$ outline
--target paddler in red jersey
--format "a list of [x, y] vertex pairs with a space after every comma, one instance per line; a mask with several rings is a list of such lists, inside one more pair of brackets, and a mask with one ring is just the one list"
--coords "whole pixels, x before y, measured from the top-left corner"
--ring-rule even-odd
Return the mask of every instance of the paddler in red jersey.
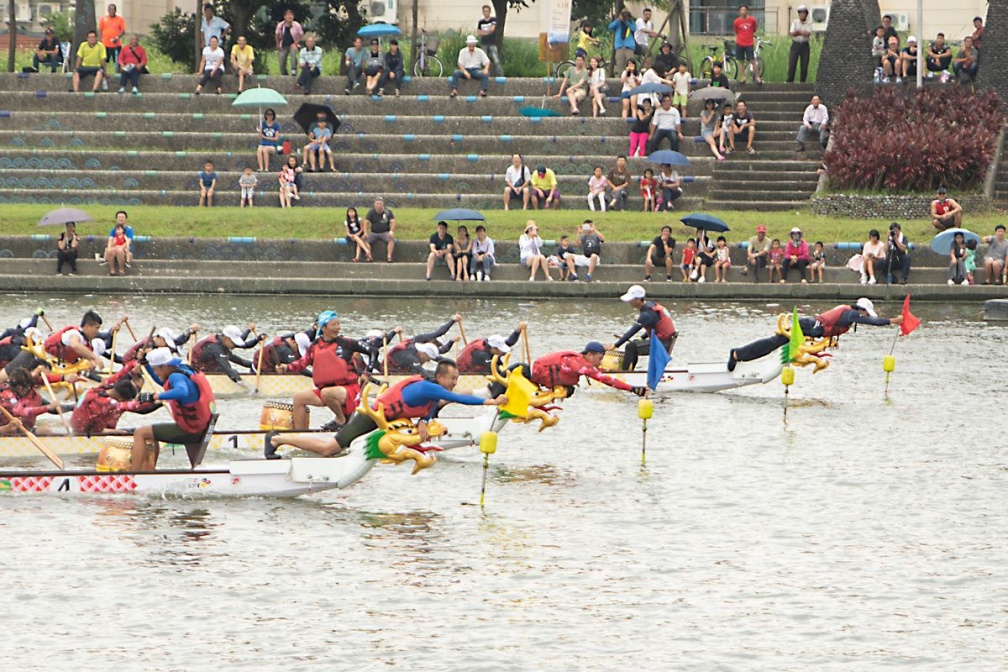
[[256, 371], [262, 357], [262, 370], [263, 374], [276, 372], [276, 367], [282, 364], [290, 364], [295, 362], [306, 354], [313, 340], [304, 332], [283, 334], [266, 341], [252, 354], [252, 364]]
[[138, 362], [133, 360], [98, 386], [90, 389], [85, 393], [71, 415], [70, 424], [75, 434], [86, 435], [104, 434], [116, 429], [119, 420], [123, 413], [128, 412], [147, 414], [160, 408], [162, 404], [151, 401], [141, 401], [136, 399], [138, 392], [143, 383]]
[[632, 392], [638, 396], [645, 396], [648, 392], [646, 387], [634, 387], [623, 381], [604, 374], [598, 368], [604, 357], [606, 350], [601, 342], [593, 341], [586, 344], [582, 352], [565, 351], [550, 353], [536, 359], [531, 368], [530, 381], [550, 390], [558, 386], [566, 388], [568, 397], [572, 396], [582, 376], [619, 390]]
[[491, 363], [494, 356], [501, 358], [510, 352], [511, 348], [517, 343], [522, 333], [527, 327], [527, 322], [520, 322], [515, 330], [506, 338], [500, 335], [492, 335], [485, 339], [477, 339], [470, 342], [456, 357], [456, 363], [461, 374], [476, 374], [489, 375], [491, 371]]
[[81, 360], [88, 360], [90, 369], [101, 370], [103, 365], [100, 355], [95, 352], [96, 347], [103, 348], [104, 342], [98, 337], [103, 320], [98, 313], [92, 310], [88, 310], [81, 319], [80, 327], [68, 326], [54, 332], [45, 340], [44, 348], [47, 353], [61, 362], [68, 364], [73, 364]]
[[[621, 369], [627, 371], [635, 369], [640, 352], [648, 353], [650, 346], [650, 338], [657, 337], [665, 349], [670, 353], [677, 337], [677, 332], [670, 313], [664, 306], [646, 298], [646, 292], [641, 285], [633, 285], [620, 297], [623, 302], [640, 311], [635, 324], [630, 328], [612, 345], [610, 349], [617, 349], [625, 345]], [[631, 340], [642, 328], [645, 332], [645, 337], [637, 341]]]
[[0, 404], [15, 418], [15, 422], [10, 422], [5, 415], [0, 415], [0, 435], [11, 435], [19, 433], [17, 423], [29, 429], [34, 427], [37, 417], [45, 413], [57, 411], [57, 403], [46, 404], [39, 394], [34, 383], [32, 374], [24, 369], [18, 369], [11, 374], [7, 383], [0, 388]]
[[[373, 408], [377, 409], [377, 403], [382, 403], [386, 420], [408, 419], [421, 421], [418, 426], [422, 439], [427, 440], [426, 421], [432, 419], [440, 407], [448, 403], [459, 403], [467, 405], [485, 405], [500, 406], [507, 403], [507, 397], [503, 395], [490, 399], [452, 392], [458, 381], [459, 371], [452, 361], [440, 361], [434, 373], [434, 381], [429, 381], [418, 375], [410, 377], [398, 383], [379, 395]], [[276, 448], [286, 445], [316, 453], [326, 457], [338, 456], [348, 449], [352, 441], [377, 429], [377, 424], [370, 416], [356, 412], [347, 424], [331, 439], [303, 434], [279, 434], [271, 431], [265, 435], [264, 454], [267, 459], [277, 459]]]
[[213, 334], [201, 340], [194, 345], [191, 352], [192, 369], [204, 373], [223, 373], [228, 376], [230, 380], [237, 383], [241, 381], [241, 376], [230, 364], [234, 363], [253, 370], [252, 362], [236, 355], [233, 350], [237, 348], [252, 348], [259, 340], [255, 338], [249, 339], [249, 335], [255, 330], [255, 323], [250, 323], [244, 332], [235, 325], [228, 325], [218, 334]]

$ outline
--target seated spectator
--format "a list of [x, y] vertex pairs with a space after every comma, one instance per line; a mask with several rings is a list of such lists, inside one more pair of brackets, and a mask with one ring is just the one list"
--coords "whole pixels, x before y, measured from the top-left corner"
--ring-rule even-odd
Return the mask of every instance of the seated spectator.
[[791, 268], [797, 268], [801, 277], [801, 283], [807, 283], [805, 274], [810, 258], [808, 243], [804, 240], [801, 228], [793, 227], [790, 233], [789, 239], [784, 248], [781, 270], [780, 284], [786, 283]]
[[725, 102], [720, 117], [720, 124], [716, 127], [715, 132], [718, 142], [718, 150], [723, 155], [727, 155], [730, 145], [729, 135], [731, 131], [732, 120], [734, 115], [734, 111], [731, 103]]
[[826, 264], [824, 245], [823, 241], [817, 241], [814, 246], [809, 267], [809, 280], [815, 283], [817, 275], [819, 284], [824, 283], [824, 271]]
[[729, 81], [723, 70], [723, 64], [719, 61], [715, 61], [712, 65], [712, 70], [710, 86], [719, 88], [730, 89]]
[[495, 264], [495, 250], [494, 241], [487, 236], [485, 227], [482, 225], [478, 225], [475, 231], [476, 237], [473, 242], [472, 251], [472, 259], [471, 274], [481, 281], [491, 281], [490, 270]]
[[195, 92], [197, 96], [202, 92], [203, 86], [210, 82], [215, 88], [217, 94], [222, 94], [221, 79], [224, 72], [224, 62], [225, 58], [223, 50], [220, 48], [218, 38], [214, 36], [210, 38], [209, 45], [203, 48], [200, 63], [198, 68], [199, 82]]
[[130, 268], [132, 262], [133, 252], [132, 246], [134, 237], [134, 232], [133, 227], [128, 224], [128, 213], [124, 210], [118, 210], [115, 215], [116, 223], [110, 228], [107, 244], [102, 256], [101, 263], [108, 263], [114, 251], [113, 249], [115, 241], [116, 228], [121, 224], [128, 243], [125, 250], [125, 256], [124, 263], [126, 268]]
[[[673, 85], [672, 81], [663, 77], [655, 71], [653, 64], [653, 60], [651, 56], [646, 56], [645, 58], [640, 80], [641, 85], [662, 85], [672, 87]], [[651, 93], [649, 94], [640, 94], [638, 97], [638, 105], [642, 100], [650, 98], [655, 106], [660, 106], [661, 96], [657, 93]]]
[[963, 209], [961, 205], [953, 199], [946, 197], [946, 188], [940, 185], [937, 191], [937, 198], [931, 202], [931, 214], [933, 227], [939, 231], [941, 231], [951, 228], [961, 228]]
[[952, 285], [960, 284], [965, 285], [968, 281], [965, 263], [967, 252], [966, 244], [963, 232], [955, 232], [954, 239], [949, 252], [949, 268], [947, 284]]
[[720, 122], [718, 113], [716, 107], [716, 102], [712, 99], [707, 99], [704, 103], [704, 108], [700, 116], [700, 126], [701, 138], [706, 142], [715, 158], [719, 161], [723, 161], [725, 157], [721, 153], [718, 148], [718, 139], [720, 128]]
[[541, 205], [544, 209], [559, 208], [560, 198], [556, 176], [552, 169], [548, 169], [543, 165], [539, 165], [530, 180], [530, 196], [533, 207], [537, 210]]
[[639, 182], [640, 191], [643, 203], [642, 208], [644, 212], [657, 212], [658, 194], [659, 183], [654, 176], [653, 169], [647, 168], [644, 173]]
[[62, 51], [59, 40], [56, 36], [54, 30], [50, 27], [46, 27], [44, 37], [40, 42], [32, 58], [34, 71], [38, 72], [43, 65], [47, 65], [51, 68], [51, 72], [54, 73], [60, 68], [63, 61]]
[[592, 100], [592, 114], [594, 118], [600, 115], [606, 115], [606, 110], [604, 106], [608, 89], [605, 69], [601, 67], [601, 63], [598, 57], [594, 56], [589, 59], [588, 69], [589, 77], [588, 81], [589, 85], [589, 94]]
[[696, 241], [692, 237], [686, 240], [686, 245], [682, 251], [680, 261], [680, 269], [683, 282], [687, 283], [691, 282], [693, 277], [692, 273], [696, 257]]
[[466, 47], [460, 51], [457, 63], [458, 67], [449, 78], [450, 96], [454, 98], [458, 95], [458, 84], [461, 79], [469, 80], [476, 78], [480, 83], [480, 96], [486, 98], [489, 81], [489, 75], [490, 62], [485, 52], [477, 47], [478, 40], [472, 34], [466, 37]]
[[[766, 236], [766, 228], [763, 224], [756, 227], [756, 235], [749, 239], [747, 249], [747, 268], [752, 267], [754, 276], [752, 281], [759, 283], [759, 271], [767, 266], [769, 259], [770, 241]], [[747, 271], [743, 270], [743, 274]]]
[[74, 222], [69, 222], [65, 224], [65, 230], [59, 234], [57, 241], [57, 274], [62, 275], [62, 271], [64, 264], [68, 264], [70, 268], [70, 274], [75, 276], [78, 272], [76, 264], [78, 256], [79, 242], [79, 237], [76, 231]]
[[755, 128], [756, 124], [752, 114], [748, 110], [745, 101], [738, 101], [735, 112], [732, 116], [730, 129], [729, 130], [730, 152], [734, 152], [736, 148], [736, 143], [746, 142], [746, 151], [750, 154], [755, 154], [755, 150], [752, 146], [755, 134]]
[[242, 174], [239, 178], [238, 183], [241, 194], [240, 207], [244, 208], [247, 204], [249, 208], [254, 207], [254, 198], [255, 190], [258, 184], [258, 178], [252, 171], [252, 167], [246, 166]]
[[568, 280], [574, 281], [577, 280], [575, 261], [577, 254], [571, 243], [569, 235], [563, 234], [559, 240], [558, 245], [553, 254], [547, 261], [551, 265], [555, 264], [558, 269], [559, 278], [561, 281]]
[[469, 235], [468, 228], [464, 225], [460, 225], [457, 229], [454, 246], [455, 270], [456, 281], [460, 282], [472, 280], [475, 280], [475, 275], [470, 273], [470, 269], [472, 265], [472, 256], [473, 242]]
[[519, 239], [520, 260], [522, 265], [530, 269], [529, 282], [535, 281], [537, 271], [541, 270], [547, 281], [553, 281], [553, 277], [550, 275], [547, 260], [543, 252], [544, 240], [538, 235], [538, 228], [534, 220], [529, 220], [523, 234]]
[[672, 99], [670, 95], [666, 94], [662, 96], [661, 107], [654, 111], [650, 127], [651, 137], [649, 154], [661, 149], [662, 140], [667, 138], [670, 144], [670, 148], [675, 151], [679, 151], [679, 141], [684, 138], [681, 128], [681, 118], [677, 109], [672, 107]]
[[[324, 113], [320, 113], [315, 124], [309, 132], [309, 142], [303, 147], [302, 162], [309, 165], [309, 172], [314, 172], [325, 169], [326, 158], [328, 158], [331, 171], [336, 171], [335, 164], [329, 144], [332, 137], [332, 131], [328, 126], [328, 119]], [[310, 43], [311, 38], [307, 38], [306, 44]]]
[[[907, 45], [900, 53], [900, 71], [904, 79], [916, 78], [917, 71], [918, 47], [916, 37], [911, 36], [907, 38]], [[897, 76], [897, 84], [901, 81]]]
[[1004, 284], [1008, 258], [1008, 242], [1005, 235], [1005, 225], [999, 223], [995, 228], [995, 235], [985, 237], [984, 241], [988, 246], [983, 260], [985, 272], [985, 284]]
[[347, 81], [344, 94], [348, 95], [360, 85], [360, 79], [362, 75], [363, 62], [367, 52], [363, 48], [363, 41], [360, 36], [356, 36], [353, 42], [353, 46], [348, 48], [345, 52], [344, 57], [344, 64], [347, 77]]
[[214, 165], [211, 161], [207, 161], [203, 170], [198, 175], [200, 190], [200, 194], [198, 206], [212, 207], [213, 203], [213, 198], [217, 179], [217, 175], [214, 169]]
[[886, 83], [890, 81], [893, 76], [897, 77], [897, 82], [901, 82], [901, 55], [899, 49], [899, 41], [897, 37], [893, 36], [888, 38], [886, 51], [881, 58], [881, 64]]
[[377, 95], [380, 91], [380, 87], [385, 75], [385, 55], [380, 49], [380, 42], [376, 37], [371, 40], [370, 50], [365, 56], [363, 63], [364, 73], [366, 78], [365, 89], [368, 95]]
[[230, 54], [230, 60], [233, 74], [238, 78], [238, 93], [244, 92], [244, 88], [245, 78], [253, 76], [253, 64], [255, 60], [255, 55], [253, 47], [247, 44], [246, 36], [239, 36], [236, 43], [232, 46]]
[[126, 275], [126, 264], [127, 252], [129, 248], [129, 239], [126, 234], [124, 223], [118, 222], [114, 228], [108, 244], [105, 258], [109, 269], [109, 276]]
[[385, 242], [387, 246], [387, 263], [393, 263], [393, 253], [395, 245], [395, 238], [396, 220], [392, 211], [386, 207], [382, 196], [375, 199], [373, 207], [369, 210], [365, 217], [367, 223], [367, 243], [373, 247], [374, 243], [380, 240]]
[[717, 238], [715, 251], [716, 257], [714, 266], [715, 270], [715, 282], [722, 283], [727, 283], [727, 273], [731, 266], [730, 249], [727, 244], [726, 238], [722, 235]]
[[630, 126], [629, 139], [629, 156], [644, 157], [647, 153], [647, 148], [651, 121], [653, 117], [653, 107], [649, 98], [645, 98], [640, 105], [636, 107], [633, 120]]
[[660, 192], [660, 196], [656, 205], [659, 210], [671, 211], [674, 210], [674, 201], [678, 199], [683, 193], [682, 186], [682, 181], [680, 177], [670, 164], [662, 164], [660, 171], [657, 177], [658, 185]]
[[574, 66], [565, 71], [558, 92], [553, 97], [559, 100], [566, 90], [571, 116], [576, 116], [580, 115], [579, 103], [587, 98], [589, 86], [589, 72], [585, 65], [585, 58], [579, 55], [575, 57]]
[[949, 47], [945, 42], [945, 38], [944, 33], [939, 32], [936, 36], [936, 40], [929, 46], [927, 53], [926, 67], [929, 73], [943, 73], [947, 71], [951, 63], [952, 57], [951, 51]]
[[637, 94], [631, 95], [630, 91], [640, 85], [641, 81], [636, 61], [632, 60], [627, 61], [625, 67], [622, 71], [620, 77], [622, 85], [621, 90], [621, 116], [624, 118], [636, 116], [637, 112]]
[[668, 41], [661, 43], [660, 52], [655, 58], [653, 67], [659, 75], [666, 78], [670, 77], [678, 70], [679, 62], [679, 57], [672, 53], [672, 46]]
[[953, 59], [953, 71], [959, 83], [964, 84], [972, 82], [975, 78], [977, 74], [979, 65], [977, 49], [973, 43], [973, 39], [968, 36], [963, 39], [963, 45], [956, 58]]
[[124, 93], [128, 84], [131, 88], [131, 93], [135, 95], [139, 94], [138, 86], [140, 75], [145, 73], [148, 60], [147, 54], [144, 47], [140, 45], [139, 36], [134, 34], [130, 37], [129, 44], [120, 51], [118, 62], [120, 70], [120, 82], [119, 95]]
[[268, 172], [270, 167], [270, 156], [278, 152], [279, 147], [281, 126], [276, 121], [275, 109], [267, 108], [263, 114], [263, 118], [257, 127], [258, 137], [257, 153], [258, 171], [263, 172]]
[[886, 245], [880, 241], [880, 232], [876, 229], [869, 230], [869, 240], [862, 247], [862, 254], [863, 266], [859, 282], [863, 285], [867, 284], [872, 285], [877, 284], [876, 271], [884, 268], [887, 252]]
[[279, 195], [281, 207], [291, 207], [294, 200], [300, 200], [299, 192], [303, 187], [303, 167], [299, 165], [296, 156], [290, 155], [281, 168], [279, 176]]
[[314, 33], [310, 33], [305, 37], [304, 44], [298, 55], [298, 77], [296, 86], [304, 91], [304, 95], [310, 95], [315, 81], [321, 74], [321, 68], [324, 52], [316, 43], [317, 39]]
[[590, 211], [596, 211], [596, 201], [603, 213], [606, 209], [606, 189], [608, 183], [601, 166], [598, 165], [593, 168], [593, 175], [589, 178], [588, 183], [589, 194], [588, 195], [588, 203]]
[[80, 44], [77, 51], [76, 65], [72, 79], [72, 92], [78, 92], [81, 79], [92, 75], [95, 79], [92, 91], [97, 93], [105, 76], [104, 68], [107, 56], [105, 46], [97, 41], [97, 32], [88, 30], [86, 41]]
[[715, 264], [717, 257], [715, 244], [710, 239], [704, 229], [697, 228], [696, 233], [696, 252], [693, 266], [694, 266], [690, 279], [700, 283], [706, 283], [705, 276], [707, 269]]
[[829, 118], [827, 107], [821, 103], [819, 95], [813, 95], [810, 105], [806, 107], [803, 117], [802, 123], [797, 136], [798, 152], [805, 151], [805, 142], [809, 136], [814, 134], [824, 148], [827, 136], [827, 126]]
[[617, 157], [615, 165], [609, 172], [606, 178], [607, 188], [612, 191], [609, 203], [609, 208], [617, 210], [625, 210], [626, 208], [631, 179], [631, 175], [627, 167], [627, 158], [621, 155]]
[[672, 230], [668, 225], [662, 227], [660, 235], [653, 240], [649, 246], [644, 261], [645, 270], [644, 281], [651, 281], [652, 268], [656, 265], [665, 267], [667, 281], [671, 281], [674, 263], [674, 252], [676, 241], [671, 237]]
[[527, 211], [530, 197], [531, 173], [525, 165], [521, 154], [515, 152], [512, 156], [511, 164], [505, 171], [505, 186], [503, 196], [504, 211], [508, 211], [511, 198], [521, 199], [523, 205], [522, 209]]
[[430, 252], [427, 258], [425, 280], [430, 282], [433, 269], [438, 260], [443, 261], [448, 268], [451, 280], [455, 280], [454, 239], [447, 231], [448, 226], [446, 221], [438, 221], [436, 232], [430, 236], [429, 243]]
[[910, 240], [902, 233], [900, 223], [892, 222], [889, 228], [889, 237], [887, 243], [888, 252], [886, 266], [887, 283], [899, 282], [901, 284], [907, 284], [911, 263], [909, 248]]
[[[605, 241], [605, 237], [596, 227], [592, 220], [586, 219], [582, 225], [579, 241], [583, 252], [575, 260], [575, 266], [586, 266], [588, 270], [585, 276], [585, 281], [592, 282], [595, 271], [600, 262], [601, 246]], [[577, 275], [573, 275], [570, 279], [577, 280]]]
[[389, 43], [389, 50], [385, 55], [385, 66], [384, 73], [379, 90], [379, 95], [383, 95], [386, 88], [392, 87], [396, 96], [400, 95], [405, 75], [405, 70], [403, 54], [399, 49], [399, 45], [397, 39], [392, 39]]
[[365, 233], [365, 227], [355, 207], [349, 207], [347, 210], [344, 225], [347, 239], [355, 244], [356, 250], [352, 262], [360, 262], [362, 253], [367, 262], [372, 262], [371, 249], [364, 237]]

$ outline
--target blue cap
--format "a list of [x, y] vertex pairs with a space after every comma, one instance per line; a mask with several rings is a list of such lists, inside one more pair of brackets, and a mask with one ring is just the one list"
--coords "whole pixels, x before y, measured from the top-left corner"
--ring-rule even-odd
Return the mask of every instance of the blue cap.
[[318, 316], [317, 323], [320, 328], [323, 327], [334, 319], [337, 320], [339, 319], [339, 315], [333, 311], [329, 310], [324, 311]]
[[596, 341], [592, 341], [587, 343], [584, 349], [584, 353], [594, 353], [605, 354], [606, 350], [602, 343]]

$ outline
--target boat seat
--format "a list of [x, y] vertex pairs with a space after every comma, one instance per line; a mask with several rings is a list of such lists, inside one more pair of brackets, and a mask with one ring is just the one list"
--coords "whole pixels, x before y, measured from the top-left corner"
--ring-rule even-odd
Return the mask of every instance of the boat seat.
[[208, 427], [201, 442], [197, 443], [184, 444], [186, 452], [193, 470], [200, 465], [204, 457], [215, 428], [219, 414], [212, 414]]

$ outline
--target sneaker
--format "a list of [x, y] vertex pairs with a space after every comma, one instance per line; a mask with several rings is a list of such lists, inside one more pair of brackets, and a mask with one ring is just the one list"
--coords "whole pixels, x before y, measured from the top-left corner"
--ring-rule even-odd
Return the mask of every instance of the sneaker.
[[574, 275], [573, 273], [568, 276], [568, 280], [572, 282], [578, 281], [579, 277], [575, 274]]
[[400, 94], [400, 89], [396, 88], [398, 89], [395, 89], [395, 96], [399, 96]]
[[696, 280], [699, 276], [698, 270], [694, 269], [692, 273], [690, 274], [689, 278], [692, 280]]
[[489, 274], [485, 275], [484, 275], [482, 279], [483, 282], [487, 282], [491, 281], [491, 278]]
[[701, 277], [696, 281], [701, 284], [704, 283], [705, 283], [705, 277]]
[[608, 207], [612, 208], [615, 207], [616, 203], [616, 199], [614, 198], [609, 201]]
[[134, 95], [139, 95], [140, 92], [139, 91], [137, 87], [132, 87], [131, 93]]
[[949, 284], [950, 286], [955, 284], [954, 280], [950, 279], [947, 282], [948, 286]]
[[343, 426], [343, 424], [338, 423], [336, 419], [334, 419], [324, 424], [320, 429], [321, 431], [332, 432], [338, 432]]
[[645, 275], [643, 279], [646, 282], [650, 282], [651, 280], [651, 276], [649, 275]]
[[867, 284], [868, 278], [867, 274], [865, 273], [861, 273], [860, 278], [860, 284], [863, 285]]
[[592, 282], [593, 280], [592, 275], [590, 274], [586, 274], [585, 279], [586, 282]]
[[896, 77], [895, 83], [898, 84], [904, 83], [902, 77]]
[[275, 431], [268, 431], [264, 437], [264, 457], [267, 459], [281, 459], [281, 456], [276, 453], [277, 448], [272, 443], [272, 439], [279, 433]]
[[673, 277], [672, 275], [666, 275], [666, 281], [672, 281]]
[[350, 90], [349, 88], [345, 88], [344, 93], [345, 91], [345, 95], [350, 95]]
[[120, 87], [117, 91], [118, 94], [124, 94], [125, 92], [125, 87]]
[[870, 285], [876, 285], [877, 283], [876, 278], [872, 278], [870, 279], [869, 279], [867, 284]]
[[131, 265], [129, 261], [125, 262], [125, 267], [127, 268], [131, 268]]
[[107, 79], [103, 78], [101, 84], [101, 90], [104, 91], [108, 91], [109, 89]]

